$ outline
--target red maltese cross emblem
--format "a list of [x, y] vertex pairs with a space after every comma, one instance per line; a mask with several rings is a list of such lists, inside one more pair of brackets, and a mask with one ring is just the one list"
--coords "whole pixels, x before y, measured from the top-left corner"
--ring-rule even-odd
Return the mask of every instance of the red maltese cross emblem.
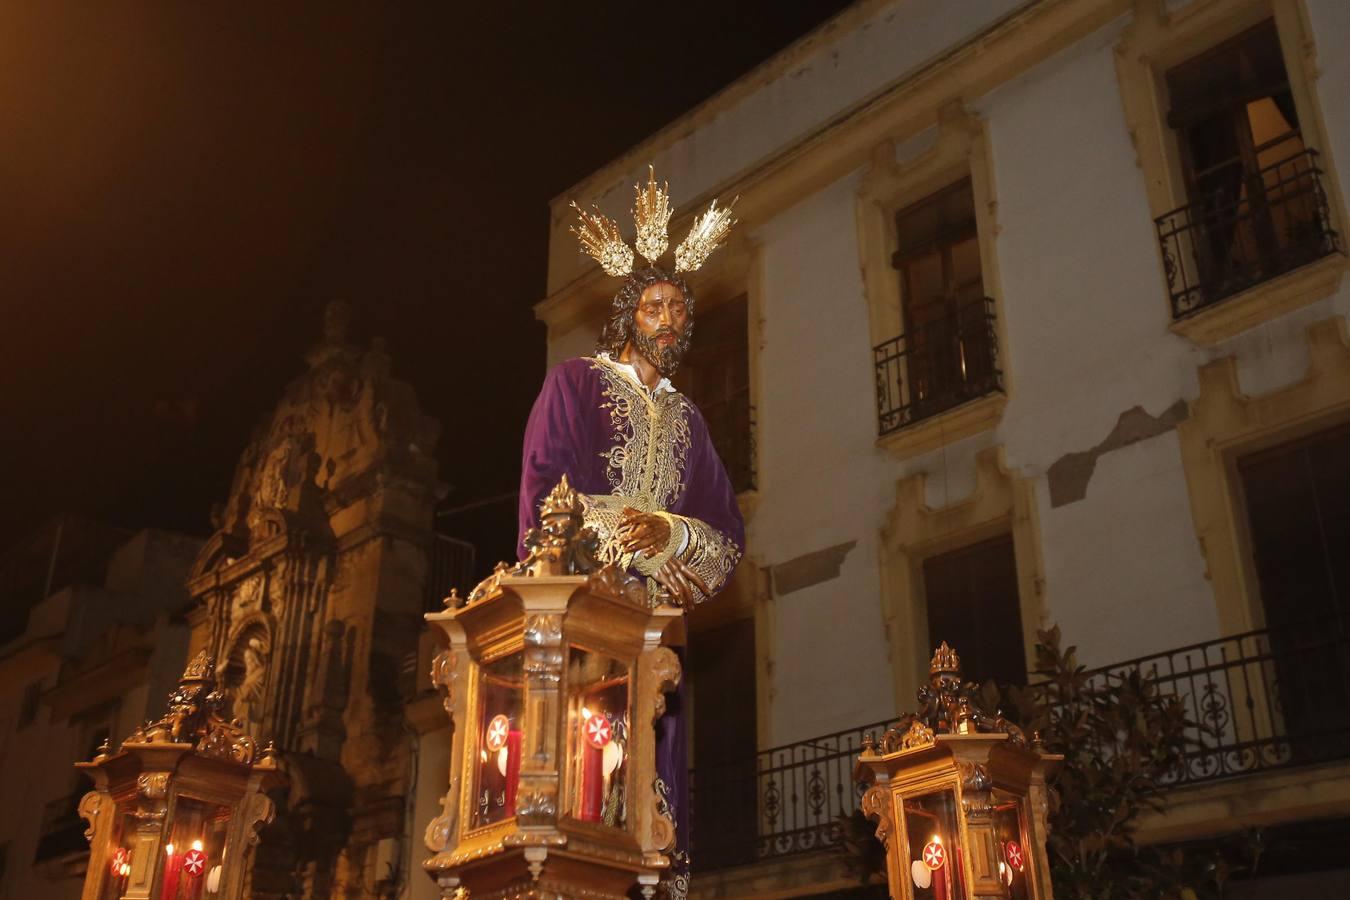
[[205, 868], [206, 856], [203, 851], [196, 849], [190, 849], [184, 854], [182, 866], [182, 870], [190, 876], [200, 876]]
[[490, 722], [487, 729], [485, 742], [488, 750], [492, 752], [496, 752], [503, 748], [507, 743], [509, 731], [509, 719], [504, 715], [497, 715]]
[[922, 862], [931, 870], [936, 870], [941, 868], [945, 862], [945, 851], [943, 845], [937, 841], [931, 841], [923, 848], [922, 855]]
[[1018, 871], [1022, 871], [1024, 866], [1024, 861], [1023, 852], [1019, 844], [1015, 841], [1007, 841], [1005, 848], [1005, 853], [1008, 864], [1014, 869]]
[[603, 715], [593, 714], [585, 722], [583, 726], [583, 732], [588, 745], [596, 749], [602, 749], [611, 742], [611, 727], [608, 721]]

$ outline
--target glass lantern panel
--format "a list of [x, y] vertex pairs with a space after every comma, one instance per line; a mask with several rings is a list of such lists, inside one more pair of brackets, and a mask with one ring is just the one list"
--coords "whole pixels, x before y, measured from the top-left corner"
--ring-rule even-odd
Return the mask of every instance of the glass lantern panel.
[[574, 646], [570, 648], [566, 685], [568, 689], [568, 760], [572, 790], [571, 813], [575, 818], [621, 828], [627, 824], [626, 784], [628, 779], [629, 695], [630, 672], [627, 665], [607, 655]]
[[479, 720], [477, 733], [477, 758], [474, 767], [474, 806], [471, 816], [471, 827], [483, 827], [514, 816], [522, 752], [522, 740], [524, 684], [521, 653], [516, 653], [480, 666]]
[[179, 794], [173, 807], [173, 819], [163, 851], [163, 865], [160, 900], [197, 900], [216, 896], [221, 884], [222, 865], [226, 862], [226, 835], [231, 812], [230, 807]]
[[960, 826], [954, 789], [947, 789], [932, 793], [902, 799], [902, 806], [908, 851], [907, 861], [910, 895], [917, 900], [967, 900]]
[[993, 818], [1000, 880], [1008, 887], [1008, 896], [1014, 900], [1029, 900], [1032, 895], [1029, 881], [1032, 877], [1032, 863], [1026, 843], [1022, 812], [1024, 802], [1016, 796], [999, 791], [993, 791], [995, 810]]
[[136, 820], [130, 813], [122, 811], [114, 819], [106, 864], [109, 870], [99, 894], [99, 900], [119, 900], [125, 893], [131, 872], [132, 848]]

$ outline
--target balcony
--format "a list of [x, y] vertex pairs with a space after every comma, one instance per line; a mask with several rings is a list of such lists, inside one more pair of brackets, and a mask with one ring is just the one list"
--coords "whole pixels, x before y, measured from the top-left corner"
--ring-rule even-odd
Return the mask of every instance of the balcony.
[[753, 758], [726, 761], [696, 768], [691, 772], [692, 858], [697, 870], [717, 869], [830, 848], [839, 842], [837, 817], [850, 815], [857, 807], [862, 792], [851, 776], [865, 732], [883, 730], [888, 722], [880, 722], [758, 752]]
[[[906, 333], [874, 347], [879, 435], [884, 436], [1003, 388], [998, 363], [993, 300], [983, 297], [969, 300], [929, 304], [922, 308], [923, 323], [911, 327]], [[941, 313], [933, 315], [933, 307], [941, 305]]]
[[1232, 186], [1212, 188], [1202, 199], [1162, 215], [1156, 222], [1174, 320], [1182, 318], [1261, 283], [1342, 250], [1338, 233], [1332, 229], [1318, 151], [1308, 149], [1258, 171], [1255, 176], [1244, 177], [1240, 171], [1206, 173], [1206, 184], [1215, 185], [1227, 177]]
[[[1223, 781], [1248, 776], [1230, 784], [1227, 795], [1241, 794], [1250, 807], [1261, 775], [1286, 773], [1301, 767], [1306, 774], [1325, 764], [1350, 759], [1350, 631], [1338, 624], [1258, 631], [1196, 644], [1090, 671], [1089, 683], [1104, 683], [1137, 669], [1162, 691], [1179, 697], [1191, 722], [1191, 747], [1169, 781], [1169, 796], [1179, 804], [1190, 787], [1223, 788]], [[697, 767], [691, 772], [692, 856], [696, 870], [706, 872], [765, 863], [836, 847], [840, 841], [837, 818], [857, 810], [861, 789], [852, 781], [853, 765], [865, 732], [883, 732], [888, 722], [880, 722], [760, 752], [753, 758]], [[1210, 792], [1205, 810], [1211, 821], [1195, 823], [1190, 835], [1233, 828], [1227, 819], [1212, 820], [1216, 808]], [[1098, 751], [1108, 759], [1114, 748], [1102, 745]], [[1042, 694], [1043, 700], [1056, 705], [1058, 698]], [[1322, 795], [1318, 803], [1341, 802]]]

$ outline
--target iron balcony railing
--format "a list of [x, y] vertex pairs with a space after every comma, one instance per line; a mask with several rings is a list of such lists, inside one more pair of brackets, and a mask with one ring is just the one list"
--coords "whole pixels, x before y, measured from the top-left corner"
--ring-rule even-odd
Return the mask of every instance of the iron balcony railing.
[[[1188, 646], [1088, 671], [1088, 685], [1101, 685], [1137, 669], [1162, 692], [1179, 697], [1191, 726], [1184, 762], [1169, 778], [1170, 785], [1196, 784], [1290, 766], [1350, 758], [1350, 632], [1340, 623], [1256, 631]], [[865, 732], [883, 733], [889, 722], [880, 722], [764, 751], [752, 758], [697, 766], [691, 774], [692, 856], [697, 869], [716, 869], [833, 847], [839, 843], [838, 817], [853, 814], [862, 791], [853, 781], [853, 767]], [[1115, 748], [1101, 745], [1097, 751], [1109, 758]], [[1058, 698], [1042, 696], [1054, 705]]]
[[1340, 237], [1332, 228], [1318, 151], [1309, 148], [1247, 177], [1237, 165], [1228, 176], [1222, 171], [1207, 175], [1208, 192], [1197, 200], [1155, 219], [1174, 318], [1180, 318], [1271, 278], [1341, 250]]
[[942, 315], [931, 315], [932, 305], [926, 308], [930, 314], [922, 324], [913, 326], [905, 333], [874, 347], [879, 434], [885, 435], [976, 398], [1001, 390], [1001, 373], [998, 363], [993, 300], [981, 297], [972, 300], [945, 302]]
[[884, 730], [888, 722], [880, 722], [758, 752], [754, 757], [700, 765], [691, 772], [691, 839], [693, 864], [700, 869], [715, 869], [832, 847], [839, 842], [838, 816], [848, 816], [857, 808], [862, 789], [853, 782], [852, 771], [866, 732]]
[[[1088, 672], [1088, 686], [1102, 686], [1137, 670], [1163, 694], [1178, 697], [1190, 725], [1183, 764], [1168, 777], [1168, 784], [1179, 785], [1203, 782], [1288, 766], [1350, 757], [1350, 635], [1338, 621], [1262, 630], [1192, 645]], [[1098, 752], [1108, 759], [1117, 748], [1099, 744]], [[1045, 698], [1052, 706], [1068, 706], [1051, 693]]]
[[434, 534], [428, 555], [428, 570], [424, 593], [424, 611], [442, 611], [444, 599], [454, 587], [466, 592], [472, 586], [475, 561], [475, 549], [473, 544], [441, 534]]

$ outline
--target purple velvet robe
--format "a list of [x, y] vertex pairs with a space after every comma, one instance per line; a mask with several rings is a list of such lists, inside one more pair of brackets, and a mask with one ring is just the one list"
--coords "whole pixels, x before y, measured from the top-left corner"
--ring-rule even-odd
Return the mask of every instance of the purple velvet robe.
[[[689, 400], [672, 389], [646, 390], [626, 368], [603, 357], [570, 359], [550, 371], [529, 418], [524, 439], [519, 514], [520, 535], [538, 523], [538, 504], [565, 474], [586, 503], [586, 524], [595, 528], [602, 538], [602, 555], [645, 576], [675, 553], [716, 593], [728, 582], [744, 548], [743, 522], [731, 483], [710, 439], [704, 418]], [[677, 695], [669, 698], [666, 715], [658, 722], [657, 768], [666, 787], [677, 827], [677, 861], [670, 892], [677, 894], [681, 873], [687, 885], [688, 781], [682, 702], [684, 679]], [[623, 506], [665, 515], [672, 526], [672, 544], [654, 560], [624, 556], [612, 545], [612, 534]]]

